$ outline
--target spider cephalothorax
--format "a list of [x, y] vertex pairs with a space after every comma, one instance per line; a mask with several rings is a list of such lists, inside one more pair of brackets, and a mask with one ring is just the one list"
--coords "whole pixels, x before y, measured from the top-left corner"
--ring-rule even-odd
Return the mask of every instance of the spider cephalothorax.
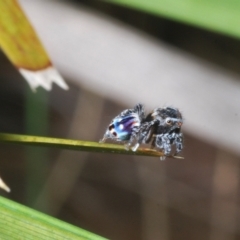
[[171, 147], [174, 143], [176, 146], [176, 153], [178, 153], [182, 150], [183, 146], [183, 140], [182, 142], [183, 137], [181, 132], [181, 128], [183, 121], [182, 116], [178, 109], [171, 107], [164, 108], [158, 108], [154, 109], [152, 113], [151, 113], [146, 117], [147, 121], [142, 124], [143, 128], [140, 132], [140, 134], [146, 136], [142, 138], [142, 142], [147, 143], [151, 142], [152, 147], [155, 147], [161, 149], [165, 155], [169, 155], [171, 151]]
[[[157, 108], [155, 109], [143, 119], [141, 125], [132, 133], [132, 137], [128, 143], [129, 145], [133, 143], [135, 139], [135, 143], [131, 150], [136, 151], [140, 144], [145, 143], [151, 143], [152, 148], [157, 148], [163, 151], [165, 156], [170, 155], [172, 145], [176, 145], [176, 154], [182, 150], [183, 146], [183, 136], [181, 132], [181, 128], [183, 121], [182, 116], [179, 110], [175, 108], [171, 107], [164, 108]], [[161, 159], [165, 159], [165, 157], [161, 157]]]

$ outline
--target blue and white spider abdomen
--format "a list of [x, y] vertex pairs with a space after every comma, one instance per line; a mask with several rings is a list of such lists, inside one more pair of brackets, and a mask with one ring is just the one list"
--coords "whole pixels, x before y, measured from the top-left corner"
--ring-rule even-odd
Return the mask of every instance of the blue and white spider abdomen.
[[108, 128], [106, 132], [106, 134], [108, 137], [109, 138], [115, 139], [118, 141], [126, 141], [130, 139], [133, 129], [139, 127], [140, 125], [140, 121], [136, 115], [130, 115], [128, 116], [127, 116], [119, 118], [115, 118], [111, 123]]
[[122, 141], [124, 142], [129, 141], [134, 131], [140, 127], [143, 117], [144, 119], [144, 114], [143, 105], [141, 104], [137, 104], [133, 109], [129, 109], [125, 110], [112, 120], [107, 129], [102, 140], [100, 141], [103, 142], [109, 138], [118, 141]]

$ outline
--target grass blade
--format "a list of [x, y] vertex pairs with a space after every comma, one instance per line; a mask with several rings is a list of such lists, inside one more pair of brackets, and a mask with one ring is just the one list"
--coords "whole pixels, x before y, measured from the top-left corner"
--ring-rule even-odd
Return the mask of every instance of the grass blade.
[[105, 238], [96, 235], [92, 233], [74, 226], [32, 209], [7, 199], [0, 197], [0, 224], [1, 228], [0, 235], [0, 239], [9, 239], [13, 240], [18, 239], [26, 239], [33, 240], [37, 239], [42, 240], [104, 240]]
[[114, 4], [118, 4], [122, 5], [126, 7], [133, 8], [143, 11], [148, 12], [155, 15], [159, 15], [174, 20], [204, 28], [213, 31], [221, 33], [235, 37], [240, 37], [240, 30], [239, 26], [240, 20], [240, 1], [232, 0], [200, 0], [202, 1], [196, 0], [147, 0], [105, 0]]
[[[130, 155], [149, 156], [156, 157], [160, 157], [165, 155], [162, 152], [151, 149], [144, 148], [140, 148], [135, 152], [131, 151], [127, 151], [123, 145], [111, 144], [93, 142], [78, 140], [65, 139], [34, 136], [23, 135], [11, 134], [0, 133], [0, 142], [16, 143], [17, 144], [37, 146], [51, 147], [55, 147], [63, 149], [69, 149], [81, 151], [95, 152], [110, 153]], [[174, 158], [182, 159], [184, 157], [178, 156], [170, 156]]]

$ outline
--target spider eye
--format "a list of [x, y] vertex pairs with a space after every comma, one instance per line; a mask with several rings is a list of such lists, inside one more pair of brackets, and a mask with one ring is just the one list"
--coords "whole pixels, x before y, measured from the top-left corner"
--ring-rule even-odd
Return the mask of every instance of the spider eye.
[[170, 125], [172, 124], [172, 120], [168, 118], [167, 120], [166, 118], [166, 122], [169, 126]]

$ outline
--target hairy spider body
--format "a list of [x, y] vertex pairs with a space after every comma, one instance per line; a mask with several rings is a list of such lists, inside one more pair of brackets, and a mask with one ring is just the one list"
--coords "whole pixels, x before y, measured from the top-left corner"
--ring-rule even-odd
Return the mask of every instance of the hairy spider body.
[[183, 136], [181, 132], [181, 128], [183, 121], [182, 116], [179, 110], [173, 107], [159, 108], [155, 109], [145, 117], [144, 109], [142, 104], [137, 104], [133, 109], [129, 109], [125, 110], [112, 120], [101, 141], [102, 142], [109, 138], [119, 141], [125, 142], [127, 149], [131, 148], [135, 152], [141, 144], [146, 144], [151, 143], [151, 148], [156, 148], [162, 150], [165, 156], [159, 158], [162, 160], [166, 158], [164, 157], [170, 155], [171, 151], [172, 145], [176, 146], [176, 154], [182, 150], [183, 146]]
[[[145, 119], [139, 129], [138, 145], [142, 143], [151, 143], [152, 148], [157, 148], [162, 150], [166, 156], [170, 155], [172, 145], [176, 146], [176, 154], [182, 150], [183, 146], [183, 136], [181, 132], [181, 128], [183, 121], [182, 116], [179, 110], [175, 108], [171, 107], [164, 108], [157, 108], [152, 111]], [[165, 157], [160, 158], [165, 160]], [[138, 148], [135, 147], [134, 150]]]

